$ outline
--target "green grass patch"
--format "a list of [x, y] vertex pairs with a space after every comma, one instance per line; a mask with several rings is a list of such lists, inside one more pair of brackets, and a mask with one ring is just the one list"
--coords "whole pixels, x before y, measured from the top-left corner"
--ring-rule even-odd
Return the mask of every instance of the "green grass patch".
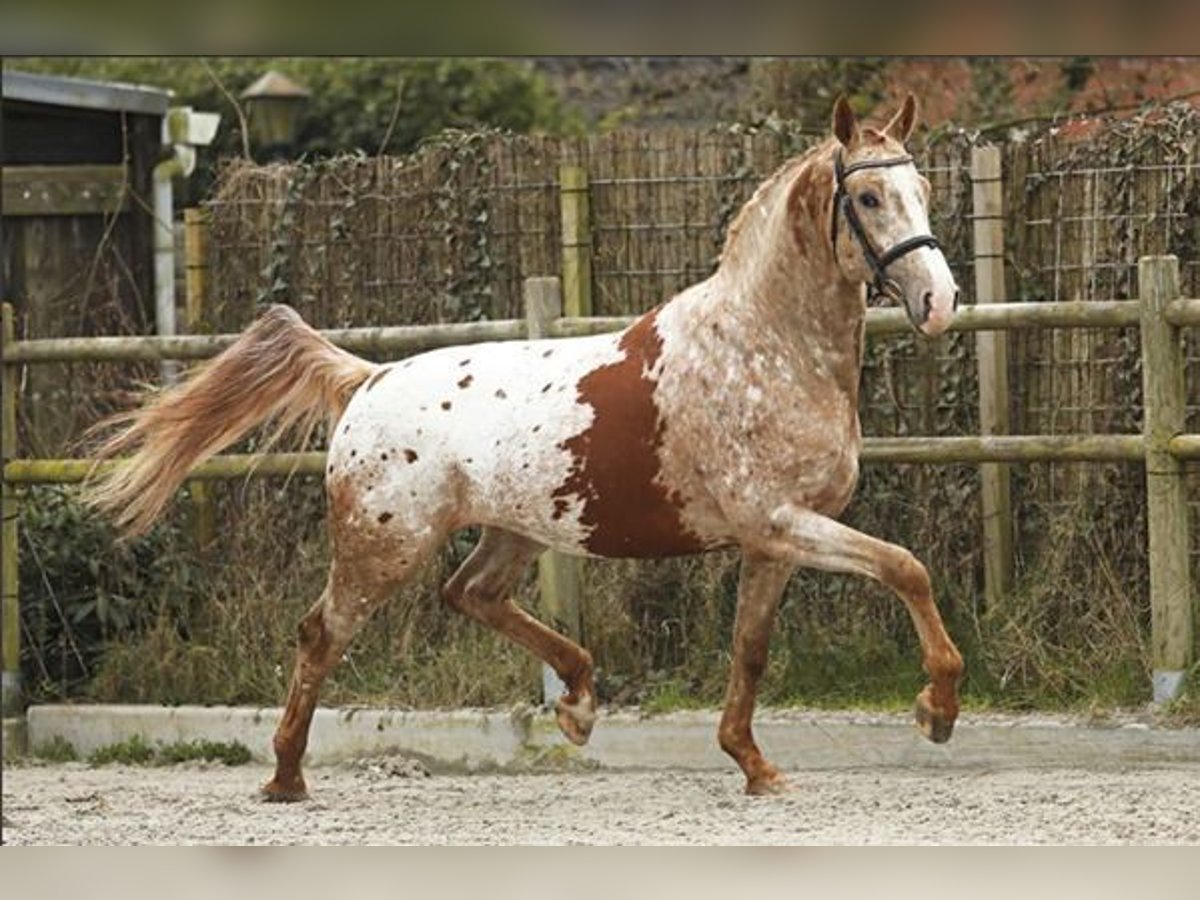
[[197, 740], [190, 742], [179, 742], [163, 746], [159, 749], [157, 763], [166, 765], [196, 760], [221, 762], [228, 766], [244, 765], [252, 759], [249, 749], [241, 742], [218, 742], [203, 740]]
[[155, 749], [140, 735], [135, 735], [127, 740], [99, 747], [89, 755], [88, 762], [95, 766], [114, 764], [137, 765], [148, 765], [154, 761], [156, 754]]
[[643, 712], [652, 715], [667, 713], [674, 711], [706, 708], [714, 705], [711, 701], [688, 692], [684, 684], [676, 679], [669, 679], [649, 688], [640, 705]]
[[200, 740], [167, 744], [151, 745], [142, 735], [134, 735], [129, 739], [97, 748], [88, 758], [89, 763], [96, 766], [111, 764], [138, 765], [169, 765], [198, 760], [220, 762], [230, 766], [246, 764], [251, 758], [250, 750], [240, 742], [219, 742]]
[[32, 754], [35, 758], [49, 762], [59, 763], [77, 761], [78, 755], [74, 746], [60, 735], [56, 735], [52, 738], [33, 748]]

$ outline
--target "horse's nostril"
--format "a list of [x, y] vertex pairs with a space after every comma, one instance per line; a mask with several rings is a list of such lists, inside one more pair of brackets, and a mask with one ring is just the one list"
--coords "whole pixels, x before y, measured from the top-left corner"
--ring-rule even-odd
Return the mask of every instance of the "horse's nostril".
[[952, 306], [952, 311], [956, 311], [959, 304], [960, 298], [960, 291], [956, 289], [954, 294]]
[[928, 291], [924, 293], [922, 299], [923, 307], [921, 320], [922, 324], [928, 320], [932, 311], [932, 292]]

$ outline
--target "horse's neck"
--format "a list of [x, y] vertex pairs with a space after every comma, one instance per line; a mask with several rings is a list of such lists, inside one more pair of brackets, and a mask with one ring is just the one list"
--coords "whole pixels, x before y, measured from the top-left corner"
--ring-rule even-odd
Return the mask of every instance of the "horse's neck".
[[861, 286], [841, 283], [835, 285], [799, 278], [784, 291], [776, 281], [769, 286], [747, 282], [722, 285], [719, 279], [710, 294], [706, 319], [728, 322], [731, 327], [724, 329], [725, 338], [735, 341], [746, 358], [763, 357], [778, 361], [777, 371], [789, 380], [800, 380], [815, 386], [819, 382], [846, 394], [851, 405], [856, 407], [861, 373], [865, 316], [865, 303]]
[[783, 197], [765, 198], [764, 210], [748, 210], [747, 222], [735, 245], [729, 248], [708, 290], [696, 298], [696, 321], [718, 322], [717, 332], [740, 346], [744, 358], [768, 357], [781, 361], [788, 378], [841, 391], [856, 408], [861, 369], [866, 296], [861, 285], [847, 281], [833, 259], [824, 230], [827, 224], [818, 216], [799, 218], [783, 208]]

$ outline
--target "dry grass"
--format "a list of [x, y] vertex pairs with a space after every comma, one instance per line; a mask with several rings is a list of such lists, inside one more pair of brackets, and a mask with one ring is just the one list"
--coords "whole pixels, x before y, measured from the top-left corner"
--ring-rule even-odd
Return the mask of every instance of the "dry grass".
[[[1016, 708], [1118, 706], [1145, 702], [1148, 685], [1146, 592], [1114, 574], [1136, 568], [1138, 513], [1122, 506], [1121, 489], [1099, 487], [1087, 500], [1030, 513], [1025, 526], [1041, 538], [1026, 542], [1016, 589], [1001, 609], [984, 610], [976, 590], [974, 565], [962, 566], [962, 547], [974, 545], [974, 516], [933, 515], [929, 501], [916, 516], [913, 488], [895, 475], [870, 478], [849, 517], [860, 527], [913, 548], [928, 563], [948, 626], [970, 664], [964, 688], [968, 704]], [[217, 495], [224, 532], [204, 571], [210, 588], [183, 619], [165, 608], [144, 633], [111, 646], [90, 689], [96, 699], [172, 703], [279, 703], [293, 662], [295, 623], [320, 592], [327, 564], [320, 483], [297, 480], [286, 486], [264, 483], [229, 485]], [[719, 554], [656, 562], [586, 562], [582, 634], [597, 663], [598, 688], [605, 703], [641, 703], [660, 708], [719, 703], [723, 695], [736, 600], [737, 555]], [[538, 700], [541, 664], [497, 635], [449, 611], [438, 599], [438, 587], [468, 552], [474, 537], [465, 533], [454, 541], [369, 622], [328, 681], [322, 699], [332, 705], [383, 704], [404, 707], [488, 706]], [[908, 706], [923, 681], [917, 642], [904, 607], [886, 589], [860, 578], [802, 571], [792, 581], [780, 613], [761, 694], [765, 703], [819, 706]], [[517, 598], [531, 610], [537, 600], [532, 570]]]

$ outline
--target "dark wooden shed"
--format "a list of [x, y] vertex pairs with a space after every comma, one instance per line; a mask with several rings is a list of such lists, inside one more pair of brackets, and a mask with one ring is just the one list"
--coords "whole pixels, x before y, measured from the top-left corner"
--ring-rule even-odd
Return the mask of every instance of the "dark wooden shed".
[[[164, 144], [164, 123], [172, 94], [161, 89], [15, 71], [5, 67], [0, 112], [0, 159], [3, 169], [0, 227], [0, 295], [15, 306], [18, 333], [31, 337], [64, 336], [153, 331], [155, 305], [154, 264], [153, 167], [170, 152]], [[73, 404], [55, 402], [80, 374], [70, 366], [41, 366], [30, 369], [25, 409], [62, 411]], [[25, 434], [44, 451], [56, 450], [78, 427], [74, 415], [63, 416], [39, 411]]]

